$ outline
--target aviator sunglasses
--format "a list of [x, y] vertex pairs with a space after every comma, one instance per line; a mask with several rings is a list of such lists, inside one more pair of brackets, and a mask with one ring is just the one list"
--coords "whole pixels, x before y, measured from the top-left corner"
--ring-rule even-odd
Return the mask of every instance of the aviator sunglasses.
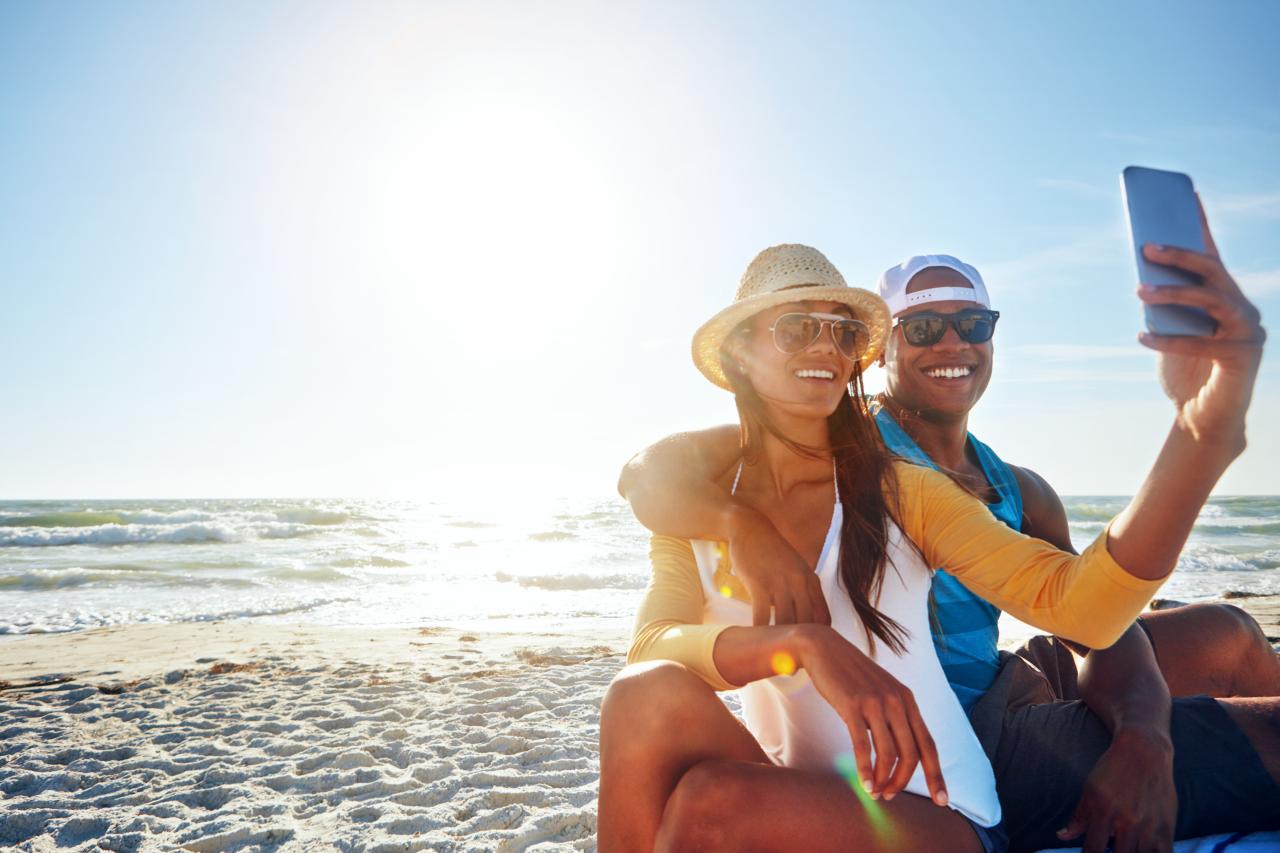
[[867, 349], [870, 337], [868, 327], [861, 321], [837, 314], [817, 313], [789, 313], [779, 316], [769, 328], [772, 333], [775, 347], [784, 354], [794, 354], [807, 348], [818, 340], [824, 326], [829, 325], [833, 341], [838, 351], [849, 360], [857, 360]]
[[944, 337], [948, 326], [954, 328], [960, 339], [969, 344], [978, 344], [986, 342], [992, 338], [999, 312], [987, 309], [968, 309], [951, 314], [943, 314], [932, 312], [921, 312], [897, 318], [894, 325], [902, 329], [904, 339], [912, 346], [923, 347], [935, 345]]

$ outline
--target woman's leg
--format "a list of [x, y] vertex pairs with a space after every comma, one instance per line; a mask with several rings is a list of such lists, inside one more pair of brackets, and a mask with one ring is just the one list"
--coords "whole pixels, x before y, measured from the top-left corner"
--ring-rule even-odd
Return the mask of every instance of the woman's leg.
[[980, 853], [983, 846], [967, 820], [954, 810], [934, 805], [928, 798], [905, 793], [886, 803], [858, 795], [844, 778], [834, 773], [817, 773], [751, 762], [703, 761], [684, 774], [667, 805], [655, 849], [663, 851], [720, 850], [745, 851], [860, 851], [945, 851], [949, 853]]
[[606, 693], [601, 709], [600, 738], [601, 777], [598, 816], [598, 845], [602, 853], [638, 850], [651, 851], [669, 798], [686, 771], [701, 761], [717, 759], [768, 764], [768, 760], [752, 736], [702, 679], [677, 662], [656, 662], [629, 666], [620, 673]]
[[678, 663], [657, 662], [626, 667], [609, 688], [601, 710], [601, 776], [597, 838], [601, 852], [663, 849], [802, 850], [851, 849], [978, 851], [982, 847], [966, 820], [957, 813], [910, 794], [866, 806], [840, 775], [802, 772], [772, 765], [748, 731], [702, 680]]
[[1143, 614], [1142, 621], [1148, 629], [1159, 666], [1173, 696], [1211, 695], [1217, 697], [1255, 697], [1280, 695], [1280, 661], [1257, 622], [1242, 609], [1229, 604], [1203, 603]]

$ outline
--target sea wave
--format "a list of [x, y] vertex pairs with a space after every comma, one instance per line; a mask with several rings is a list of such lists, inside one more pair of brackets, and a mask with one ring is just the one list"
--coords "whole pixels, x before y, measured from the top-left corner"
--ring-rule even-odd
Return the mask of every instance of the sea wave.
[[223, 621], [288, 615], [307, 612], [333, 604], [340, 604], [355, 601], [352, 597], [323, 597], [300, 602], [282, 602], [270, 605], [220, 611], [211, 613], [195, 613], [174, 617], [170, 614], [148, 614], [81, 611], [57, 614], [41, 620], [0, 622], [0, 635], [18, 634], [66, 633], [92, 628], [123, 624], [152, 623], [181, 623]]
[[578, 538], [578, 534], [568, 531], [556, 530], [531, 533], [528, 538], [533, 541], [544, 542], [551, 542], [570, 541]]
[[351, 575], [330, 566], [288, 566], [269, 570], [264, 573], [265, 577], [275, 580], [290, 581], [346, 582], [356, 579]]
[[23, 527], [50, 528], [61, 527], [75, 528], [122, 524], [127, 523], [120, 513], [88, 510], [40, 513], [22, 516], [9, 516], [0, 518], [0, 528]]
[[1236, 517], [1215, 519], [1209, 523], [1197, 522], [1194, 528], [1195, 533], [1218, 536], [1233, 536], [1241, 534], [1258, 535], [1273, 535], [1280, 534], [1280, 522]]
[[556, 591], [568, 591], [602, 589], [643, 589], [647, 584], [647, 578], [630, 575], [589, 575], [585, 574], [528, 576], [512, 575], [498, 570], [495, 574], [496, 581], [508, 583], [513, 582], [525, 587], [537, 588]]
[[1118, 508], [1109, 505], [1087, 504], [1078, 504], [1066, 506], [1069, 522], [1108, 521], [1118, 512]]
[[132, 525], [171, 526], [204, 523], [213, 523], [234, 526], [281, 523], [311, 526], [333, 526], [346, 524], [354, 517], [347, 512], [313, 507], [287, 507], [265, 511], [219, 511], [200, 509], [184, 509], [169, 511], [154, 509], [81, 510], [38, 512], [26, 515], [11, 515], [0, 518], [0, 528], [83, 528]]
[[372, 555], [363, 557], [349, 557], [333, 560], [329, 565], [339, 568], [360, 568], [367, 567], [390, 568], [401, 568], [410, 567], [412, 563], [393, 558], [385, 557], [378, 555]]
[[148, 543], [188, 544], [193, 543], [235, 543], [253, 539], [275, 539], [303, 537], [313, 535], [318, 531], [312, 525], [273, 522], [237, 527], [226, 524], [201, 522], [178, 526], [135, 524], [116, 524], [94, 527], [56, 527], [52, 528], [24, 527], [0, 531], [0, 547], [56, 547], [74, 545], [122, 545]]
[[69, 589], [94, 585], [109, 586], [137, 586], [170, 588], [181, 587], [204, 588], [216, 587], [227, 588], [251, 588], [261, 585], [252, 579], [184, 574], [179, 575], [171, 574], [162, 571], [94, 569], [73, 567], [57, 569], [36, 569], [18, 574], [0, 577], [0, 591], [28, 591]]
[[1260, 571], [1280, 568], [1280, 548], [1254, 554], [1230, 554], [1207, 549], [1190, 548], [1185, 550], [1179, 558], [1177, 565], [1177, 571], [1197, 572], [1234, 571], [1247, 572]]

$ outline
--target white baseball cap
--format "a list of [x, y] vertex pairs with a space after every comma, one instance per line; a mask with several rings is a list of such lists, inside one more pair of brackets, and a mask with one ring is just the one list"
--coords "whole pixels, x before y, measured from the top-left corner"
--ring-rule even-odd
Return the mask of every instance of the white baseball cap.
[[[891, 314], [895, 316], [911, 307], [931, 302], [952, 300], [976, 302], [986, 308], [991, 308], [990, 300], [982, 277], [974, 267], [952, 256], [943, 254], [915, 255], [897, 266], [892, 267], [883, 273], [878, 282], [878, 292], [888, 305]], [[907, 293], [908, 284], [917, 273], [931, 267], [944, 267], [960, 273], [972, 285], [972, 289], [964, 287], [935, 287]]]

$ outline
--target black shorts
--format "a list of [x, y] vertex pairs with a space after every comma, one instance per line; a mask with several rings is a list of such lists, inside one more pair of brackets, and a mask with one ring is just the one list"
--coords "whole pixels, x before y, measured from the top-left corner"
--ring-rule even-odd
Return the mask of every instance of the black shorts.
[[[1055, 833], [1067, 824], [1079, 801], [1087, 775], [1110, 744], [1112, 737], [1101, 721], [1078, 700], [1060, 701], [1057, 690], [1070, 694], [1075, 684], [1073, 663], [1067, 672], [1066, 661], [1058, 657], [1059, 671], [1053, 672], [1059, 651], [1051, 643], [1029, 656], [1044, 668], [1033, 667], [1024, 657], [1001, 652], [1001, 670], [992, 686], [971, 711], [970, 718], [995, 771], [1004, 824], [1013, 853], [1081, 844], [1061, 841]], [[1181, 839], [1218, 833], [1280, 828], [1280, 787], [1265, 769], [1251, 744], [1218, 702], [1208, 697], [1175, 698], [1172, 704], [1171, 735], [1174, 751], [1174, 779], [1179, 805], [1175, 837]]]

